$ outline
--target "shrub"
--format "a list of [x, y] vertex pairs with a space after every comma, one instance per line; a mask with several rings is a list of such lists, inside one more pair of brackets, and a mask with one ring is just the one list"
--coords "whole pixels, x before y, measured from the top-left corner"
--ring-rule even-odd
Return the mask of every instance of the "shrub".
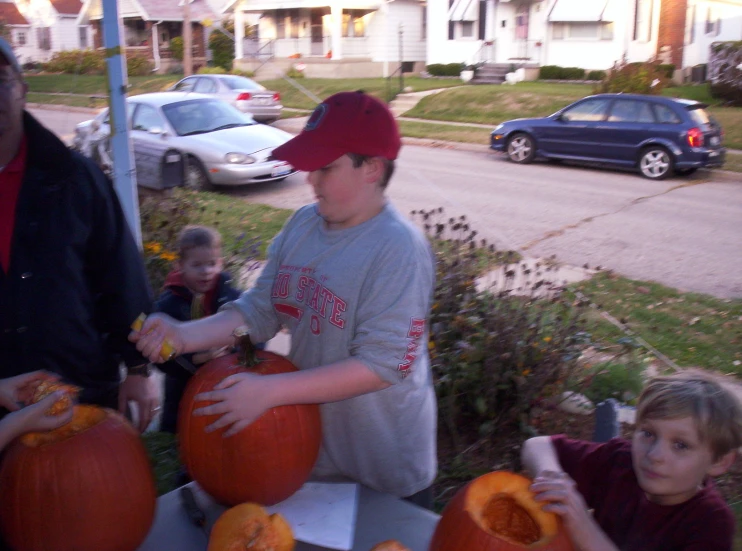
[[223, 67], [217, 66], [211, 67], [205, 66], [198, 69], [197, 74], [226, 74], [227, 72]]
[[230, 72], [232, 74], [245, 77], [250, 78], [254, 77], [255, 74], [254, 71], [247, 71], [233, 68]]
[[212, 51], [214, 65], [222, 67], [228, 71], [231, 70], [234, 59], [234, 44], [233, 40], [221, 32], [217, 31], [216, 32], [212, 32], [209, 38], [209, 47]]
[[152, 62], [147, 57], [138, 55], [127, 55], [127, 72], [129, 76], [144, 76], [148, 75], [152, 72], [154, 67]]
[[668, 83], [668, 79], [658, 60], [636, 63], [628, 63], [625, 57], [616, 63], [603, 80], [594, 89], [594, 93], [629, 93], [659, 95]]
[[658, 69], [664, 73], [667, 79], [672, 79], [676, 68], [674, 64], [659, 64]]
[[711, 82], [711, 93], [713, 97], [722, 99], [730, 105], [737, 106], [742, 106], [742, 69], [738, 68], [742, 65], [742, 41], [736, 42], [722, 42], [712, 44], [712, 53], [708, 65], [709, 72], [708, 77]]
[[[412, 212], [421, 222], [433, 246], [436, 258], [437, 280], [431, 317], [431, 359], [442, 424], [448, 429], [457, 451], [461, 451], [461, 439], [473, 436], [459, 434], [459, 427], [476, 428], [474, 435], [484, 447], [500, 429], [526, 429], [532, 408], [544, 398], [558, 394], [567, 387], [577, 369], [577, 360], [587, 336], [582, 330], [582, 311], [561, 297], [560, 289], [546, 279], [552, 268], [537, 264], [534, 270], [523, 264], [513, 265], [519, 256], [512, 251], [500, 252], [483, 240], [476, 240], [477, 232], [470, 229], [465, 217], [445, 219], [442, 210]], [[508, 263], [499, 281], [487, 286], [476, 282], [485, 269]], [[519, 275], [527, 276], [517, 289], [512, 288]]]
[[563, 67], [552, 65], [542, 66], [539, 72], [539, 79], [550, 80], [583, 80], [585, 77], [585, 70], [577, 67]]
[[105, 73], [105, 59], [103, 50], [67, 50], [55, 53], [49, 61], [43, 64], [44, 71], [54, 73], [100, 75]]
[[587, 80], [601, 81], [605, 78], [606, 74], [606, 71], [600, 70], [593, 70], [588, 72], [587, 76]]
[[172, 54], [173, 58], [179, 61], [183, 61], [184, 55], [184, 45], [182, 36], [181, 36], [171, 38], [169, 48]]
[[645, 368], [637, 353], [638, 344], [628, 337], [617, 340], [621, 348], [614, 357], [606, 361], [587, 367], [584, 377], [580, 384], [583, 394], [595, 404], [613, 398], [623, 403], [635, 404], [644, 384], [643, 372]]
[[459, 63], [451, 63], [449, 64], [432, 64], [426, 66], [426, 70], [430, 75], [435, 76], [459, 76], [464, 64]]
[[298, 79], [305, 78], [305, 76], [304, 72], [299, 70], [295, 67], [292, 66], [286, 73], [286, 74], [289, 78]]

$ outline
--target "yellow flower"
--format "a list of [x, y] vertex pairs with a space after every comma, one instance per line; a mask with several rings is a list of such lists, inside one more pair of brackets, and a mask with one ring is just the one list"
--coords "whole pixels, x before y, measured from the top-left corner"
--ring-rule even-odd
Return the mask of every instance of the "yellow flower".
[[523, 376], [526, 376], [530, 374], [531, 372], [531, 370], [529, 369], [527, 369], [521, 372], [522, 377]]
[[144, 248], [145, 252], [152, 254], [157, 254], [161, 252], [162, 250], [162, 245], [156, 242], [149, 242], [144, 244]]
[[177, 259], [177, 255], [176, 254], [171, 252], [165, 251], [160, 254], [160, 258], [164, 260], [169, 261], [171, 262], [176, 260]]
[[429, 350], [433, 350], [435, 348], [435, 344], [433, 340], [429, 340], [428, 345]]
[[552, 340], [552, 337], [548, 336], [546, 337], [544, 337], [543, 340], [548, 343], [549, 342]]

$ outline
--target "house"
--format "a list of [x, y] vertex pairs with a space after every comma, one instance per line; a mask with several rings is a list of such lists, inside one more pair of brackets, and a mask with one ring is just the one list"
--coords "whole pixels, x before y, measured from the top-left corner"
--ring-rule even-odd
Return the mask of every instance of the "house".
[[[742, 0], [663, 0], [659, 33], [660, 51], [666, 56], [666, 60], [682, 70], [681, 77], [685, 80], [705, 80], [705, 65], [709, 59], [710, 47], [714, 42], [742, 40]], [[694, 72], [694, 67], [700, 70]]]
[[[234, 0], [226, 4], [225, 11], [234, 12], [236, 42], [235, 51], [235, 66], [248, 70], [256, 70], [269, 58], [272, 66], [284, 69], [298, 63], [303, 66], [305, 75], [311, 77], [357, 77], [388, 76], [398, 70], [404, 61], [404, 71], [423, 70], [426, 57], [426, 2], [419, 0]], [[258, 37], [246, 40], [242, 37], [246, 14], [259, 14]]]
[[20, 12], [14, 2], [10, 1], [0, 1], [0, 33], [13, 45], [16, 55], [21, 63], [29, 61], [35, 52], [35, 43], [32, 39], [31, 26], [29, 22]]
[[430, 38], [428, 42], [428, 63], [484, 62], [530, 67], [546, 65], [577, 66], [587, 69], [608, 69], [626, 53], [629, 61], [644, 61], [656, 52], [661, 0], [449, 0], [429, 4], [428, 23]]
[[[183, 0], [118, 0], [119, 17], [122, 21], [122, 42], [130, 53], [147, 57], [153, 64], [156, 72], [164, 73], [181, 63], [174, 57], [169, 43], [173, 38], [182, 36], [184, 16], [183, 11]], [[195, 69], [207, 65], [207, 50], [208, 28], [211, 22], [220, 19], [219, 10], [206, 0], [189, 0], [193, 47], [193, 65]], [[78, 25], [91, 25], [93, 38], [91, 46], [95, 48], [103, 48], [102, 20], [103, 12], [101, 0], [85, 0], [77, 21]]]
[[81, 0], [16, 0], [14, 4], [10, 2], [0, 2], [0, 6], [15, 6], [26, 22], [27, 26], [23, 29], [17, 29], [13, 42], [16, 53], [23, 63], [30, 62], [47, 62], [56, 52], [73, 49], [88, 48], [89, 32], [88, 27], [78, 27], [76, 20], [82, 5]]

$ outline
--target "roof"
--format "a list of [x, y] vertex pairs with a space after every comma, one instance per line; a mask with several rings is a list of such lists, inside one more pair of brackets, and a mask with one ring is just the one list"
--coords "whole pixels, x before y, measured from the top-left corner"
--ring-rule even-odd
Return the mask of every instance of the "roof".
[[0, 22], [9, 25], [29, 25], [28, 21], [19, 11], [15, 3], [13, 2], [8, 2], [0, 1]]
[[549, 22], [589, 22], [612, 21], [606, 10], [610, 0], [591, 0], [587, 2], [584, 0], [556, 0], [549, 14], [548, 19]]
[[56, 11], [60, 14], [64, 14], [77, 15], [80, 11], [83, 5], [81, 0], [50, 0], [52, 4]]
[[[241, 4], [244, 12], [260, 13], [277, 9], [286, 9], [305, 8], [328, 7], [335, 2], [331, 0], [250, 0]], [[356, 9], [379, 10], [384, 0], [340, 0], [336, 2], [343, 10]], [[241, 0], [226, 0], [221, 12], [234, 11], [237, 5], [240, 5]]]
[[[132, 18], [139, 17], [146, 21], [183, 21], [183, 0], [119, 0], [118, 6], [120, 18]], [[198, 22], [206, 18], [218, 20], [222, 18], [207, 0], [191, 0], [190, 7], [190, 16], [193, 22]], [[78, 18], [78, 24], [86, 24], [89, 19], [97, 20], [102, 18], [102, 5], [101, 0], [84, 0], [83, 7]]]

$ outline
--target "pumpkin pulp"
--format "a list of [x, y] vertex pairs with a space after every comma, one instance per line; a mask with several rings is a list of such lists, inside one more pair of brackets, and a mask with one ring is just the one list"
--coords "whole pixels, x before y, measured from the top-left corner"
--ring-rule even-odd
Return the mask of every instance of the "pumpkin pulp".
[[38, 447], [63, 441], [68, 439], [97, 425], [106, 419], [107, 415], [106, 410], [98, 407], [86, 405], [78, 405], [74, 406], [72, 419], [64, 425], [56, 429], [46, 432], [34, 432], [26, 434], [20, 438], [22, 443], [29, 447]]
[[541, 530], [538, 524], [528, 512], [510, 495], [502, 493], [493, 496], [486, 504], [482, 512], [482, 520], [485, 527], [493, 533], [524, 545], [529, 545], [538, 541], [542, 538]]

